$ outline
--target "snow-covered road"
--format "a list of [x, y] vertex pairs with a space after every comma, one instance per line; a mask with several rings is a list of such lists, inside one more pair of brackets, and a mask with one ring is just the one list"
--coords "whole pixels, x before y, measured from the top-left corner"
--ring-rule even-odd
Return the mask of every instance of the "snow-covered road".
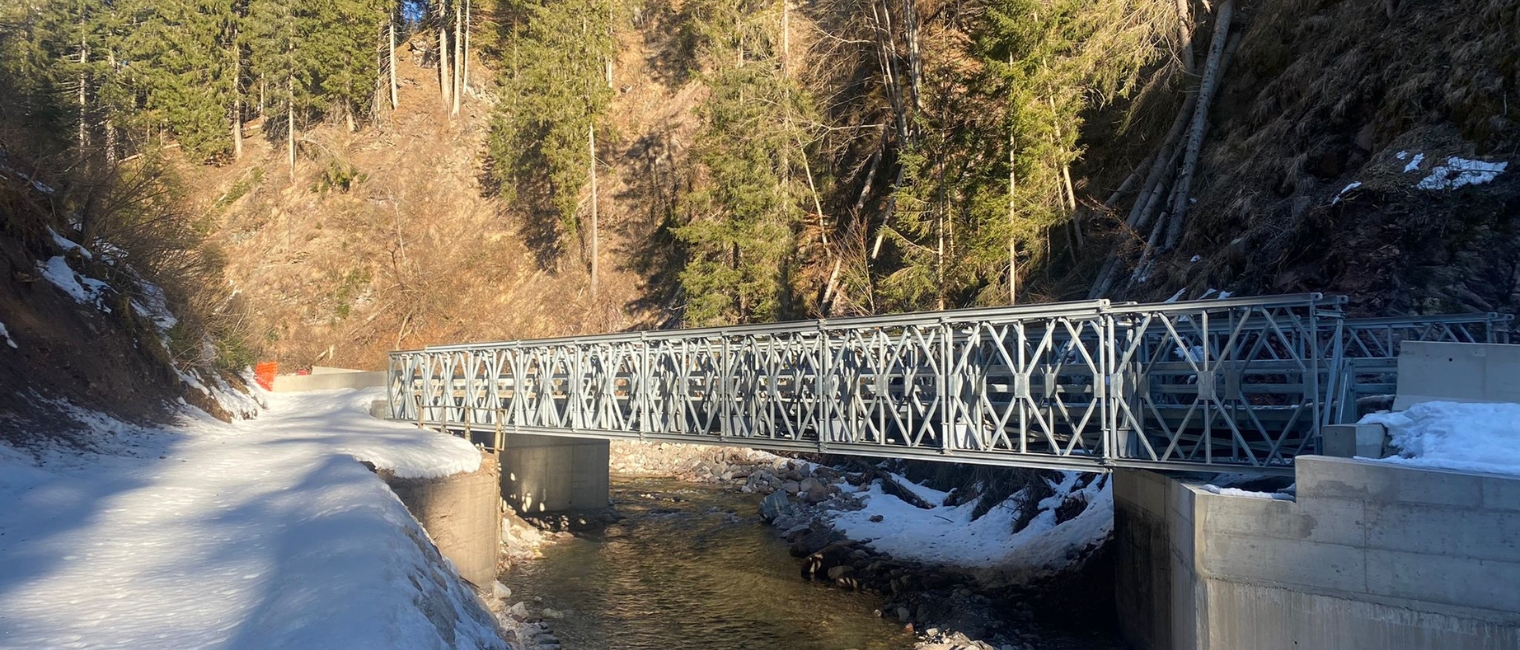
[[413, 519], [378, 477], [353, 459], [360, 458], [407, 476], [439, 476], [478, 468], [479, 454], [463, 440], [370, 419], [363, 408], [375, 395], [349, 391], [270, 396], [269, 411], [257, 419], [230, 424], [188, 414], [178, 427], [147, 431], [84, 412], [77, 418], [110, 440], [101, 454], [44, 450], [40, 467], [26, 455], [0, 444], [0, 640], [0, 648], [502, 648], [492, 620], [460, 579], [446, 567]]

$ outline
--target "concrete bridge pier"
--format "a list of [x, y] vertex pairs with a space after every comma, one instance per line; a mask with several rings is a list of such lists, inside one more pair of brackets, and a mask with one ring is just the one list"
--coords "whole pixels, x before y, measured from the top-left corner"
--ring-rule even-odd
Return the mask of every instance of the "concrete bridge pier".
[[508, 504], [524, 515], [536, 515], [555, 512], [602, 509], [609, 505], [609, 440], [580, 438], [507, 433], [501, 454], [501, 494]]

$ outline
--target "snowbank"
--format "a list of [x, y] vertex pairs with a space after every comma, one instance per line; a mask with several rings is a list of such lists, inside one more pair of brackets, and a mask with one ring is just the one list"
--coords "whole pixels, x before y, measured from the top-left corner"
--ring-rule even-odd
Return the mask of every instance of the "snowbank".
[[504, 648], [496, 623], [388, 488], [351, 456], [412, 476], [437, 476], [478, 467], [479, 455], [462, 440], [372, 419], [359, 406], [373, 395], [345, 390], [325, 393], [273, 397], [266, 417], [227, 424], [191, 411], [173, 428], [144, 429], [75, 409], [75, 419], [102, 441], [100, 454], [52, 448], [22, 452], [0, 445], [0, 564], [0, 647], [35, 648]]
[[1406, 411], [1378, 413], [1365, 416], [1360, 422], [1381, 424], [1387, 427], [1391, 435], [1392, 445], [1400, 451], [1400, 455], [1380, 460], [1410, 466], [1520, 475], [1520, 404], [1504, 403], [1462, 403], [1434, 401], [1415, 405]]
[[[1020, 531], [1013, 531], [1019, 512], [1018, 504], [1027, 497], [1022, 491], [977, 519], [971, 519], [976, 503], [920, 509], [884, 492], [879, 482], [874, 482], [858, 495], [866, 504], [862, 510], [834, 513], [830, 522], [850, 539], [866, 541], [876, 550], [897, 558], [972, 569], [998, 568], [1032, 578], [1065, 569], [1086, 548], [1107, 538], [1112, 531], [1113, 507], [1110, 479], [1104, 475], [1079, 488], [1080, 473], [1066, 471], [1059, 482], [1050, 484], [1056, 494], [1037, 503], [1038, 514]], [[930, 504], [944, 504], [946, 494], [896, 477], [899, 484]], [[1087, 504], [1080, 514], [1057, 525], [1056, 509], [1070, 497], [1085, 500]]]

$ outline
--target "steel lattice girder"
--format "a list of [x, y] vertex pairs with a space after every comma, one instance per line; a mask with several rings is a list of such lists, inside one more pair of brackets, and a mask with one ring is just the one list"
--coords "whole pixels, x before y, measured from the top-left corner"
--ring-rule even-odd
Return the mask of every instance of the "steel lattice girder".
[[587, 437], [649, 439], [1025, 466], [1098, 469], [1122, 466], [1180, 469], [1225, 465], [1233, 470], [1284, 471], [1295, 455], [1316, 451], [1321, 425], [1342, 419], [1358, 385], [1345, 360], [1388, 360], [1400, 340], [1507, 340], [1508, 316], [1494, 314], [1345, 321], [1340, 312], [1341, 298], [1306, 294], [1156, 304], [1112, 304], [1105, 300], [758, 325], [429, 347], [389, 355], [389, 402], [393, 418], [454, 431], [478, 429]]

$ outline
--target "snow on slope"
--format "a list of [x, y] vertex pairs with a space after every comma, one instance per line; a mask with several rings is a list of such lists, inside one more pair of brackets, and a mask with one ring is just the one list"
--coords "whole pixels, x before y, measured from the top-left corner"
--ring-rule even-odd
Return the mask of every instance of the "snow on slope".
[[374, 393], [334, 392], [270, 396], [270, 408], [263, 418], [226, 424], [188, 412], [180, 424], [164, 429], [142, 429], [79, 410], [80, 422], [111, 442], [107, 453], [84, 455], [59, 449], [41, 450], [40, 466], [25, 453], [0, 445], [0, 556], [0, 648], [397, 648], [503, 648], [495, 623], [388, 488], [354, 456], [409, 476], [437, 476], [478, 467], [479, 456], [462, 440], [369, 418], [362, 407]]
[[1365, 416], [1360, 422], [1382, 424], [1388, 428], [1394, 447], [1400, 450], [1399, 455], [1382, 461], [1411, 466], [1491, 473], [1520, 474], [1520, 404], [1504, 403], [1462, 403], [1433, 401], [1415, 405], [1405, 411], [1377, 413]]
[[[896, 558], [968, 568], [995, 568], [1025, 577], [1036, 577], [1064, 569], [1089, 545], [1103, 541], [1111, 532], [1113, 516], [1112, 492], [1106, 475], [1081, 488], [1077, 487], [1079, 472], [1063, 472], [1061, 482], [1052, 485], [1055, 495], [1038, 503], [1039, 512], [1021, 531], [1013, 532], [1021, 492], [973, 521], [974, 502], [953, 506], [939, 506], [925, 511], [884, 492], [878, 480], [859, 495], [865, 502], [865, 509], [834, 513], [832, 524], [851, 539], [868, 540], [871, 547]], [[1086, 499], [1088, 506], [1076, 517], [1057, 525], [1055, 509], [1070, 495]], [[943, 503], [945, 494], [898, 478], [900, 484], [932, 504]], [[881, 521], [870, 521], [879, 514]]]

